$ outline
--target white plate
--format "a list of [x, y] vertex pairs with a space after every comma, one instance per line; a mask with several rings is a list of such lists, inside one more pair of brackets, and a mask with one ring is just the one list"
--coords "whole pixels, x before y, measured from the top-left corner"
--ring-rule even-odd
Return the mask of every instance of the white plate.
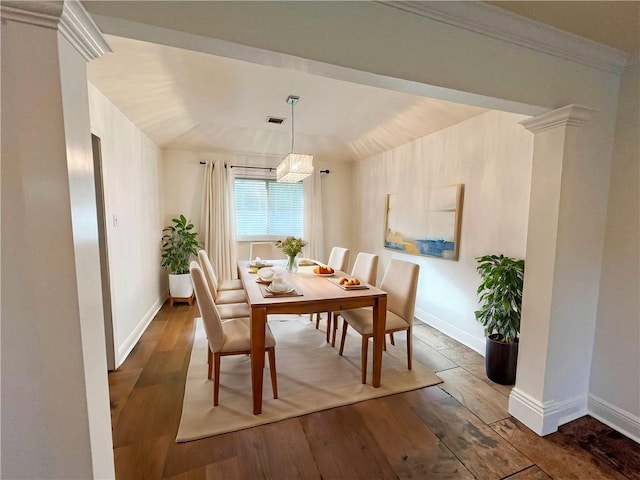
[[285, 294], [293, 292], [295, 289], [296, 288], [292, 285], [289, 285], [289, 288], [285, 290], [274, 290], [269, 287], [271, 286], [267, 286], [266, 289], [269, 292], [275, 294]]
[[265, 267], [258, 270], [257, 275], [260, 280], [265, 281], [271, 282], [275, 275], [275, 271], [271, 268], [267, 267]]
[[330, 277], [335, 275], [335, 272], [326, 274], [315, 273], [314, 271], [314, 275], [321, 277]]
[[303, 259], [299, 259], [298, 264], [300, 266], [308, 266], [315, 265], [318, 263], [315, 261], [310, 259], [302, 258]]

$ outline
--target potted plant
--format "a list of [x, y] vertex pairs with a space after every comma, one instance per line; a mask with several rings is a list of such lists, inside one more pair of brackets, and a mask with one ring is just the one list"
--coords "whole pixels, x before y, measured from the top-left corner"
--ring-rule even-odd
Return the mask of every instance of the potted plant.
[[197, 255], [200, 245], [197, 239], [197, 233], [193, 231], [194, 225], [189, 222], [184, 215], [180, 215], [179, 218], [172, 218], [173, 225], [167, 227], [163, 229], [162, 246], [163, 251], [161, 265], [169, 270], [169, 287], [171, 300], [176, 298], [185, 299], [191, 299], [193, 292], [193, 288], [190, 277], [189, 270], [189, 264], [192, 255]]
[[524, 260], [507, 257], [500, 255], [487, 255], [476, 258], [478, 263], [477, 270], [482, 280], [477, 290], [480, 302], [480, 310], [475, 311], [475, 318], [484, 325], [487, 338], [485, 361], [487, 377], [494, 382], [505, 385], [513, 385], [515, 381], [521, 313], [524, 271]]
[[306, 243], [303, 239], [290, 236], [282, 240], [275, 241], [275, 246], [281, 249], [283, 253], [287, 255], [288, 259], [287, 266], [287, 271], [292, 272], [296, 272], [298, 269], [296, 257], [302, 250]]

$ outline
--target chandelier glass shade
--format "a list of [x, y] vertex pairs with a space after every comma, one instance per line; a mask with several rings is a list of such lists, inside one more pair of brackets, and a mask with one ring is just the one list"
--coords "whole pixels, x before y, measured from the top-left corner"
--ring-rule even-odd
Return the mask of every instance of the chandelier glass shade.
[[313, 156], [305, 154], [289, 153], [280, 163], [277, 168], [276, 178], [278, 182], [291, 183], [297, 183], [313, 173]]
[[280, 163], [277, 168], [276, 178], [277, 182], [290, 183], [297, 183], [313, 173], [313, 155], [294, 153], [294, 105], [298, 103], [299, 97], [291, 95], [287, 99], [287, 103], [291, 105], [291, 151]]

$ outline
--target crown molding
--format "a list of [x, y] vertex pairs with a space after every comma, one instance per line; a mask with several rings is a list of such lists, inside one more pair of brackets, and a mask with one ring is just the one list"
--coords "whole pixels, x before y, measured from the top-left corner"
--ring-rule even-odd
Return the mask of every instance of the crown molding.
[[519, 122], [522, 125], [528, 130], [535, 133], [564, 126], [577, 126], [581, 125], [590, 119], [593, 114], [598, 112], [598, 110], [580, 105], [572, 104], [545, 113], [541, 115]]
[[57, 29], [58, 23], [63, 10], [63, 2], [52, 0], [34, 1], [26, 2], [22, 0], [2, 0], [0, 4], [0, 13], [2, 18], [9, 20], [53, 29]]
[[111, 50], [98, 27], [83, 6], [78, 0], [52, 1], [30, 1], [2, 0], [0, 7], [1, 18], [22, 23], [58, 30], [63, 37], [80, 53], [85, 60], [89, 61], [100, 57]]
[[378, 3], [422, 16], [426, 18], [487, 36], [516, 45], [609, 72], [620, 73], [624, 70], [628, 57], [626, 53], [542, 23], [532, 20], [483, 2], [475, 1], [454, 2], [444, 1], [382, 1]]
[[61, 33], [76, 49], [84, 58], [88, 61], [98, 58], [107, 53], [112, 51], [104, 38], [102, 33], [79, 0], [65, 0], [59, 28]]

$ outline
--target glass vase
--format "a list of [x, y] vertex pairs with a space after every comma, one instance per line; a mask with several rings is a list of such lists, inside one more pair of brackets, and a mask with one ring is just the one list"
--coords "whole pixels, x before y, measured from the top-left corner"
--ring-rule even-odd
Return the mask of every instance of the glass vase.
[[289, 255], [288, 257], [287, 264], [286, 268], [287, 272], [294, 273], [298, 271], [298, 266], [297, 255]]

